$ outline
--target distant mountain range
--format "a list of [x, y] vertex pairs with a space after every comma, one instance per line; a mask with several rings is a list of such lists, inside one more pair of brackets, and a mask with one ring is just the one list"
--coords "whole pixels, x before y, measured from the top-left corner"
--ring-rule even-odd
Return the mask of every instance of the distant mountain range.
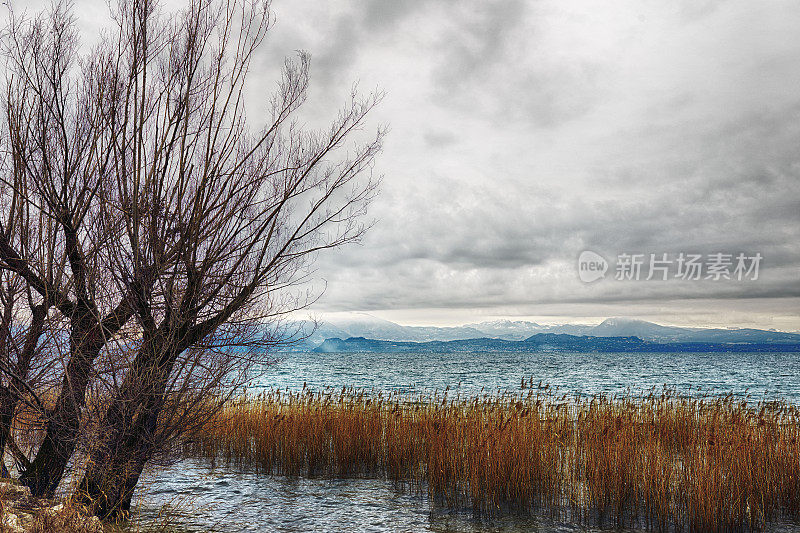
[[657, 343], [646, 341], [634, 336], [624, 337], [609, 337], [579, 336], [564, 334], [540, 333], [520, 341], [484, 338], [463, 340], [418, 342], [377, 340], [360, 337], [353, 337], [346, 339], [335, 338], [327, 339], [312, 351], [325, 353], [340, 352], [364, 352], [387, 353], [410, 352], [421, 353], [476, 352], [488, 351], [495, 352], [561, 352], [565, 351], [585, 353], [596, 352], [757, 352], [800, 352], [800, 342], [794, 343], [715, 343], [701, 342]]
[[800, 343], [800, 334], [756, 329], [733, 329], [687, 328], [661, 325], [641, 320], [625, 318], [610, 318], [597, 325], [566, 324], [562, 325], [542, 325], [535, 322], [500, 320], [468, 324], [456, 327], [435, 327], [405, 326], [365, 314], [359, 314], [346, 319], [329, 320], [318, 325], [316, 331], [310, 322], [301, 323], [300, 327], [306, 339], [297, 345], [295, 349], [309, 350], [321, 345], [327, 339], [347, 339], [355, 337], [379, 341], [407, 342], [460, 341], [475, 339], [490, 339], [510, 341], [522, 341], [538, 334], [561, 334], [602, 338], [609, 337], [634, 337], [650, 343], [736, 343], [787, 344]]

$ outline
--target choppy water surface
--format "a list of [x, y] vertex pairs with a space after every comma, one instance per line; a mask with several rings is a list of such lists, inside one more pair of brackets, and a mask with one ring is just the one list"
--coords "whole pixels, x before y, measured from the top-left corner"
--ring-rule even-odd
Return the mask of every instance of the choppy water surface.
[[427, 531], [477, 533], [500, 531], [566, 532], [575, 531], [600, 531], [595, 529], [585, 529], [544, 517], [523, 518], [506, 516], [490, 520], [479, 520], [467, 512], [450, 512], [431, 505], [426, 496], [382, 480], [366, 479], [307, 479], [239, 472], [224, 468], [215, 468], [193, 461], [185, 461], [170, 468], [151, 471], [143, 482], [146, 492], [137, 502], [139, 516], [142, 521], [158, 523], [159, 505], [177, 508], [180, 515], [169, 522], [182, 524], [179, 530], [193, 531], [278, 532], [338, 532], [342, 531], [405, 532]]
[[[602, 354], [556, 353], [340, 354], [288, 353], [251, 383], [250, 392], [273, 388], [302, 389], [304, 385], [316, 389], [343, 386], [404, 393], [428, 393], [448, 387], [464, 396], [487, 392], [519, 390], [522, 377], [551, 384], [565, 393], [620, 393], [629, 390], [635, 394], [666, 385], [684, 393], [751, 395], [751, 400], [781, 398], [800, 405], [800, 354], [785, 353], [779, 354], [646, 354], [630, 353]], [[299, 479], [242, 472], [186, 460], [169, 468], [151, 468], [136, 501], [141, 519], [151, 522], [163, 504], [179, 509], [181, 527], [193, 531], [368, 531], [383, 532], [406, 531], [470, 532], [517, 531], [595, 531], [543, 517], [525, 518], [510, 516], [480, 521], [467, 512], [455, 513], [440, 509], [425, 496], [381, 480], [363, 479], [330, 480], [322, 479]], [[794, 531], [793, 526], [775, 527], [772, 531]]]
[[397, 353], [389, 354], [363, 353], [289, 353], [252, 383], [252, 387], [301, 389], [305, 383], [312, 388], [352, 386], [360, 388], [409, 393], [458, 388], [463, 395], [519, 389], [522, 379], [533, 377], [534, 383], [541, 381], [568, 393], [621, 393], [629, 389], [635, 393], [668, 385], [683, 393], [707, 393], [744, 395], [751, 394], [754, 400], [765, 395], [770, 398], [781, 398], [800, 403], [800, 354], [796, 353], [587, 353], [454, 353], [432, 354]]

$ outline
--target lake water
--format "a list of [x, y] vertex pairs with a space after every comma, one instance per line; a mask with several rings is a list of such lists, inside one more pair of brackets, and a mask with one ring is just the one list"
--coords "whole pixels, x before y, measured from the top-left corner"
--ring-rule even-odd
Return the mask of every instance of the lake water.
[[[800, 405], [800, 353], [693, 353], [689, 354], [593, 353], [497, 353], [397, 354], [353, 353], [342, 354], [288, 353], [251, 382], [249, 392], [273, 388], [303, 389], [346, 386], [377, 391], [425, 394], [450, 387], [451, 393], [467, 396], [488, 392], [519, 390], [522, 379], [545, 382], [565, 393], [638, 393], [666, 385], [686, 394], [726, 394], [731, 392], [740, 397], [783, 399]], [[162, 505], [175, 506], [181, 513], [181, 527], [194, 531], [386, 531], [488, 532], [497, 531], [595, 531], [543, 517], [521, 518], [510, 516], [480, 521], [467, 512], [449, 512], [435, 507], [424, 494], [415, 494], [384, 480], [362, 479], [343, 480], [301, 479], [238, 472], [193, 461], [185, 461], [168, 468], [151, 469], [135, 502], [144, 521], [152, 520]], [[796, 526], [775, 527], [772, 531], [796, 531]]]
[[425, 393], [450, 387], [466, 395], [519, 389], [523, 378], [546, 383], [567, 393], [622, 393], [629, 389], [636, 393], [667, 385], [685, 393], [712, 393], [726, 394], [730, 392], [742, 396], [781, 398], [800, 403], [800, 354], [796, 353], [588, 353], [444, 353], [440, 354], [390, 353], [296, 353], [284, 354], [279, 362], [265, 370], [265, 374], [253, 382], [251, 389], [276, 388], [302, 389], [303, 385], [313, 388], [352, 386], [358, 388], [405, 393]]

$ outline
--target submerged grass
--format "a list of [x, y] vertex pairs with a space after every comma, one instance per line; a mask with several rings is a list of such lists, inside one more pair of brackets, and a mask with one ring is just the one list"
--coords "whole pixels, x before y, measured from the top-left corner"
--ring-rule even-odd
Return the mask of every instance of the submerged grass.
[[273, 391], [233, 401], [186, 444], [186, 453], [270, 473], [313, 476], [380, 476], [427, 490], [431, 497], [453, 508], [470, 508], [477, 512], [548, 510], [581, 521], [597, 521], [619, 525], [636, 524], [660, 530], [718, 531], [757, 530], [775, 520], [800, 518], [800, 409], [783, 402], [748, 403], [730, 396], [723, 398], [681, 396], [669, 390], [644, 395], [577, 397], [559, 396], [546, 388], [535, 387], [515, 394], [496, 394], [465, 398], [445, 392], [425, 397], [396, 396], [347, 389], [297, 393]]

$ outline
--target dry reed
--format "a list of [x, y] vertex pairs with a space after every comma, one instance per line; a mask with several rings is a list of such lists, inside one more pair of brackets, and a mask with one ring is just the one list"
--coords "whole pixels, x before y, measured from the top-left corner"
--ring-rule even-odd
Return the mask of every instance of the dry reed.
[[567, 397], [536, 386], [524, 392], [464, 398], [445, 393], [413, 398], [345, 389], [298, 393], [273, 391], [231, 402], [205, 429], [187, 441], [185, 453], [269, 473], [315, 476], [380, 476], [427, 490], [431, 497], [453, 508], [470, 508], [479, 512], [549, 510], [579, 521], [598, 521], [617, 525], [636, 524], [660, 530], [720, 531], [757, 530], [777, 519], [800, 519], [800, 409], [784, 402], [748, 403], [738, 398], [685, 397], [668, 390], [637, 396]]

